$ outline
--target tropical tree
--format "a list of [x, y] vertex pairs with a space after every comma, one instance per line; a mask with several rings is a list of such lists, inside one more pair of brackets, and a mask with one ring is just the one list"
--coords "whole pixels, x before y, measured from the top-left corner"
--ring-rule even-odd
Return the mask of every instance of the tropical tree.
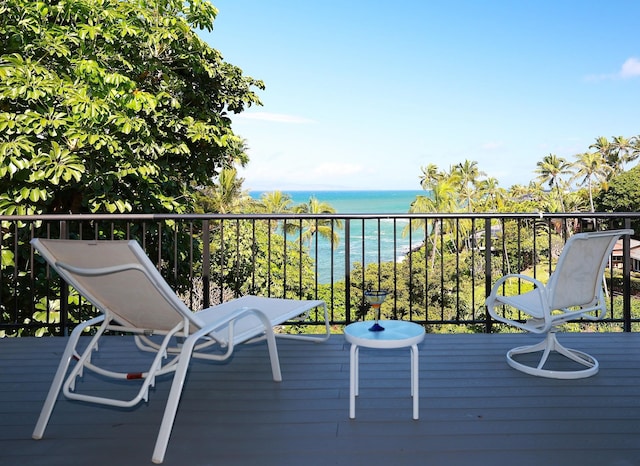
[[566, 211], [569, 212], [579, 212], [584, 211], [587, 206], [586, 204], [587, 200], [584, 194], [584, 189], [581, 190], [573, 191], [567, 193], [564, 198]]
[[606, 212], [636, 212], [640, 211], [640, 164], [625, 172], [611, 179], [607, 190], [602, 190], [594, 197], [594, 204], [599, 211]]
[[[409, 213], [425, 213], [454, 212], [458, 210], [457, 193], [453, 183], [449, 177], [438, 177], [438, 181], [432, 182], [429, 187], [430, 194], [426, 196], [418, 195], [410, 207]], [[412, 228], [424, 228], [425, 239], [430, 239], [431, 245], [431, 263], [433, 269], [436, 254], [439, 249], [437, 239], [443, 230], [448, 232], [454, 229], [453, 224], [445, 224], [445, 220], [441, 218], [437, 218], [432, 221], [431, 228], [427, 223], [421, 225], [418, 221], [413, 223]], [[427, 247], [426, 241], [424, 246]]]
[[211, 30], [217, 11], [209, 2], [191, 0], [54, 0], [46, 3], [27, 0], [6, 0], [0, 3], [0, 35], [2, 39], [0, 64], [0, 213], [11, 214], [98, 212], [183, 212], [189, 210], [193, 199], [193, 186], [208, 186], [221, 171], [237, 160], [240, 140], [231, 129], [230, 113], [237, 113], [260, 101], [252, 89], [264, 87], [262, 82], [243, 75], [239, 68], [223, 61], [220, 54], [197, 36], [197, 29]]
[[499, 186], [498, 180], [494, 177], [488, 177], [488, 178], [481, 180], [478, 185], [478, 192], [482, 205], [482, 211], [503, 211], [507, 197], [507, 192]]
[[609, 165], [601, 152], [587, 152], [576, 155], [577, 159], [574, 163], [576, 170], [574, 179], [580, 179], [579, 186], [587, 185], [589, 196], [590, 211], [595, 213], [593, 197], [594, 182], [600, 182], [605, 188], [607, 185], [607, 180], [614, 169]]
[[[255, 210], [259, 213], [278, 214], [291, 213], [293, 206], [293, 201], [290, 195], [286, 194], [281, 191], [274, 191], [270, 192], [266, 192], [262, 194], [259, 200], [254, 203]], [[268, 222], [270, 230], [275, 232], [280, 222], [269, 219]]]
[[[291, 223], [286, 224], [288, 230], [300, 231], [302, 241], [308, 241], [310, 247], [313, 237], [317, 234], [326, 239], [334, 246], [338, 244], [339, 240], [339, 235], [336, 231], [336, 229], [342, 228], [342, 221], [330, 218], [312, 218], [301, 220], [301, 224]], [[293, 212], [299, 214], [310, 214], [314, 215], [321, 214], [335, 214], [335, 210], [328, 202], [320, 201], [312, 195], [307, 203], [303, 203], [299, 204], [293, 208]]]
[[195, 210], [200, 213], [211, 212], [224, 214], [239, 213], [243, 212], [245, 206], [251, 204], [251, 198], [248, 192], [242, 189], [244, 179], [237, 176], [237, 170], [234, 168], [223, 168], [217, 177], [215, 184], [199, 189], [197, 196], [198, 201]]
[[429, 190], [432, 185], [440, 179], [442, 175], [438, 168], [436, 164], [430, 163], [420, 169], [422, 173], [419, 177], [421, 187], [425, 190]]
[[611, 170], [610, 171], [611, 177], [617, 171], [621, 170], [622, 162], [618, 159], [617, 154], [609, 140], [605, 137], [600, 137], [596, 138], [596, 142], [590, 145], [588, 149], [593, 149], [596, 153], [600, 155], [603, 161], [610, 166]]
[[[232, 130], [230, 115], [260, 103], [255, 91], [264, 87], [262, 82], [243, 75], [242, 70], [224, 61], [220, 53], [201, 40], [196, 31], [212, 29], [217, 11], [210, 2], [195, 0], [53, 0], [49, 1], [3, 0], [0, 7], [0, 214], [83, 213], [180, 213], [193, 211], [196, 189], [214, 185], [222, 171], [244, 161], [242, 141]], [[189, 248], [193, 246], [191, 234], [168, 220], [166, 226], [96, 231], [97, 236], [145, 238], [147, 250], [152, 256], [175, 247], [178, 258], [174, 284], [178, 289], [192, 285], [188, 273], [182, 273], [189, 265]], [[17, 233], [4, 229], [2, 240], [24, 245], [14, 257], [3, 256], [3, 272], [26, 280], [24, 289], [28, 289], [27, 262], [34, 259], [27, 243], [31, 235], [40, 233], [24, 229]], [[32, 309], [32, 297], [25, 294], [22, 309]], [[0, 285], [0, 294], [9, 295], [4, 283]], [[36, 286], [43, 286], [44, 280], [36, 280]], [[53, 237], [60, 232], [47, 231]], [[32, 295], [39, 297], [39, 288]]]
[[637, 159], [640, 154], [640, 143], [637, 136], [628, 139], [622, 136], [613, 137], [611, 141], [604, 137], [598, 137], [595, 143], [589, 146], [589, 149], [593, 149], [603, 157], [606, 164], [612, 169], [607, 172], [607, 180], [616, 175], [622, 173], [626, 164]]
[[633, 137], [629, 139], [622, 136], [615, 136], [611, 139], [613, 139], [612, 145], [615, 150], [619, 154], [619, 158], [626, 164], [635, 160], [640, 156], [640, 147], [638, 147]]
[[527, 185], [517, 184], [510, 187], [507, 191], [504, 207], [504, 211], [511, 212], [532, 212], [544, 210], [541, 206], [545, 201], [545, 194], [541, 183], [539, 182], [531, 182]]
[[554, 154], [549, 154], [542, 159], [542, 161], [537, 162], [537, 168], [535, 171], [538, 175], [538, 179], [543, 183], [547, 183], [551, 190], [554, 191], [558, 199], [561, 213], [565, 211], [562, 188], [561, 190], [561, 177], [564, 175], [572, 175], [572, 165], [563, 158], [559, 157]]
[[293, 202], [291, 196], [281, 191], [264, 192], [256, 204], [256, 206], [258, 211], [264, 213], [282, 214], [283, 213], [290, 213], [293, 207]]
[[454, 173], [459, 184], [459, 189], [465, 204], [467, 212], [473, 212], [477, 193], [478, 185], [480, 178], [487, 175], [478, 169], [478, 162], [466, 160], [464, 162], [456, 165], [451, 172]]

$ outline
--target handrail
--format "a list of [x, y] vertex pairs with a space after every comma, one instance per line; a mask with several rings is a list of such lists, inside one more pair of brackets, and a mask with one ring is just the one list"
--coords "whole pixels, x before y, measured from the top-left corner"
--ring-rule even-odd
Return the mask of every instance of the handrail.
[[[6, 334], [42, 332], [65, 334], [79, 321], [91, 315], [91, 310], [73, 299], [29, 248], [28, 242], [33, 236], [103, 239], [137, 239], [168, 280], [178, 283], [184, 300], [204, 308], [239, 294], [251, 292], [280, 297], [301, 297], [326, 300], [331, 312], [331, 324], [342, 325], [360, 319], [364, 311], [362, 295], [365, 287], [379, 286], [383, 281], [393, 288], [385, 305], [390, 317], [412, 320], [426, 325], [430, 332], [447, 325], [471, 327], [476, 331], [492, 332], [496, 328], [482, 307], [493, 283], [501, 273], [532, 260], [533, 275], [551, 271], [555, 242], [580, 224], [600, 228], [628, 228], [635, 224], [638, 232], [640, 213], [593, 213], [455, 213], [241, 214], [64, 214], [0, 216], [3, 234], [0, 245], [3, 260], [0, 272], [0, 331]], [[623, 239], [623, 255], [620, 261], [621, 278], [611, 273], [611, 312], [603, 322], [630, 331], [640, 323], [640, 317], [631, 312], [635, 303], [631, 276], [634, 267], [629, 237]], [[330, 245], [316, 234], [313, 241], [304, 242], [300, 233], [282, 233], [272, 226], [288, 224], [300, 229], [306, 222], [317, 226], [322, 222], [330, 223], [332, 231], [340, 234], [340, 246]], [[449, 236], [442, 227], [426, 242], [432, 250], [425, 254], [425, 232], [411, 229], [417, 225], [449, 224], [455, 233]], [[496, 227], [499, 231], [518, 230], [514, 237], [495, 236]], [[445, 254], [455, 263], [455, 273], [450, 276]], [[308, 264], [312, 264], [312, 281], [305, 275]], [[459, 292], [465, 286], [470, 295]]]

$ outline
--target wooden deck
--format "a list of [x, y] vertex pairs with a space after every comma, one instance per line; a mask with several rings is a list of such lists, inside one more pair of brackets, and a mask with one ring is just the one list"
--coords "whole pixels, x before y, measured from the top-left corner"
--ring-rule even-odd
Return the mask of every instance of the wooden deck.
[[[507, 349], [532, 341], [531, 336], [521, 334], [428, 335], [420, 347], [420, 420], [411, 420], [408, 350], [360, 350], [361, 387], [354, 421], [348, 418], [349, 376], [349, 352], [342, 335], [335, 335], [324, 345], [282, 339], [279, 343], [283, 382], [272, 382], [265, 344], [258, 344], [238, 349], [231, 363], [219, 364], [195, 361], [191, 366], [164, 464], [180, 466], [233, 465], [518, 465], [640, 465], [640, 334], [563, 334], [560, 341], [595, 355], [601, 363], [600, 373], [589, 379], [563, 381], [528, 376], [508, 367], [503, 356]], [[0, 339], [0, 464], [29, 466], [108, 465], [149, 465], [170, 384], [170, 376], [160, 377], [147, 403], [131, 409], [100, 407], [61, 399], [56, 406], [43, 440], [31, 440], [31, 433], [66, 340], [61, 338]], [[109, 337], [101, 347], [100, 357], [112, 364], [123, 360], [136, 365], [142, 360], [129, 337]], [[78, 386], [86, 390], [96, 389], [99, 379], [88, 375]], [[126, 383], [107, 383], [109, 392], [127, 392]]]

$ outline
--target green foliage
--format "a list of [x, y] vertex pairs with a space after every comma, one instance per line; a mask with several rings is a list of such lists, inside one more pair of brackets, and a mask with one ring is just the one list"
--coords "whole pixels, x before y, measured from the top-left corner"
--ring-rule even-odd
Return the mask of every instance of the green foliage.
[[608, 190], [603, 190], [595, 197], [594, 202], [596, 210], [606, 212], [636, 212], [640, 211], [640, 166], [637, 166], [615, 177], [609, 184]]
[[71, 0], [48, 2], [34, 2], [27, 0], [8, 0], [0, 4], [0, 35], [4, 43], [0, 60], [0, 208], [1, 214], [24, 214], [68, 212], [188, 212], [192, 185], [208, 185], [221, 168], [229, 165], [239, 139], [231, 130], [228, 112], [240, 112], [247, 106], [260, 103], [251, 87], [264, 88], [261, 82], [242, 75], [240, 69], [223, 61], [219, 52], [211, 48], [198, 37], [193, 28], [211, 29], [217, 12], [210, 3], [202, 1], [159, 0], [143, 2], [128, 0]]
[[[539, 263], [541, 259], [549, 256], [550, 249], [549, 240], [549, 227], [543, 222], [538, 222], [535, 226], [535, 239], [531, 232], [533, 228], [530, 222], [507, 222], [502, 225], [504, 231], [498, 234], [493, 243], [494, 251], [498, 251], [494, 259], [501, 258], [502, 262], [499, 267], [493, 267], [492, 273], [502, 274], [509, 273], [518, 273]], [[562, 240], [556, 235], [552, 235], [552, 247], [558, 254], [562, 247]]]
[[212, 262], [211, 279], [222, 288], [233, 290], [237, 294], [254, 294], [287, 298], [315, 299], [314, 294], [315, 285], [313, 263], [305, 246], [299, 241], [285, 241], [284, 236], [271, 230], [267, 221], [261, 222], [239, 221], [231, 229], [226, 222], [226, 228], [222, 230], [220, 224], [213, 224], [211, 236]]

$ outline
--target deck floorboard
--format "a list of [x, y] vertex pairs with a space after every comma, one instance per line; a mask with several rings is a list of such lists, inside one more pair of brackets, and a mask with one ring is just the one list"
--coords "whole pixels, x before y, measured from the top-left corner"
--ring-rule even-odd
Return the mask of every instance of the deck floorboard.
[[[349, 389], [349, 351], [342, 335], [334, 335], [324, 344], [279, 340], [283, 382], [272, 382], [266, 347], [262, 343], [239, 348], [228, 363], [192, 361], [164, 463], [169, 466], [248, 465], [462, 465], [557, 465], [640, 466], [640, 333], [587, 333], [559, 335], [562, 342], [598, 357], [601, 372], [589, 379], [559, 380], [534, 377], [512, 370], [503, 357], [509, 348], [535, 341], [533, 336], [522, 334], [427, 335], [420, 347], [420, 420], [411, 420], [409, 350], [360, 350], [360, 394], [356, 403], [356, 420], [348, 419]], [[110, 465], [151, 465], [151, 455], [171, 383], [171, 376], [159, 377], [147, 403], [128, 409], [99, 406], [59, 398], [43, 440], [31, 440], [31, 434], [66, 341], [62, 338], [0, 339], [0, 464], [29, 466]], [[114, 366], [127, 363], [138, 368], [146, 362], [147, 356], [138, 354], [130, 337], [107, 337], [93, 360]], [[131, 391], [130, 382], [105, 383], [98, 376], [86, 375], [77, 386], [90, 392], [125, 396]]]

